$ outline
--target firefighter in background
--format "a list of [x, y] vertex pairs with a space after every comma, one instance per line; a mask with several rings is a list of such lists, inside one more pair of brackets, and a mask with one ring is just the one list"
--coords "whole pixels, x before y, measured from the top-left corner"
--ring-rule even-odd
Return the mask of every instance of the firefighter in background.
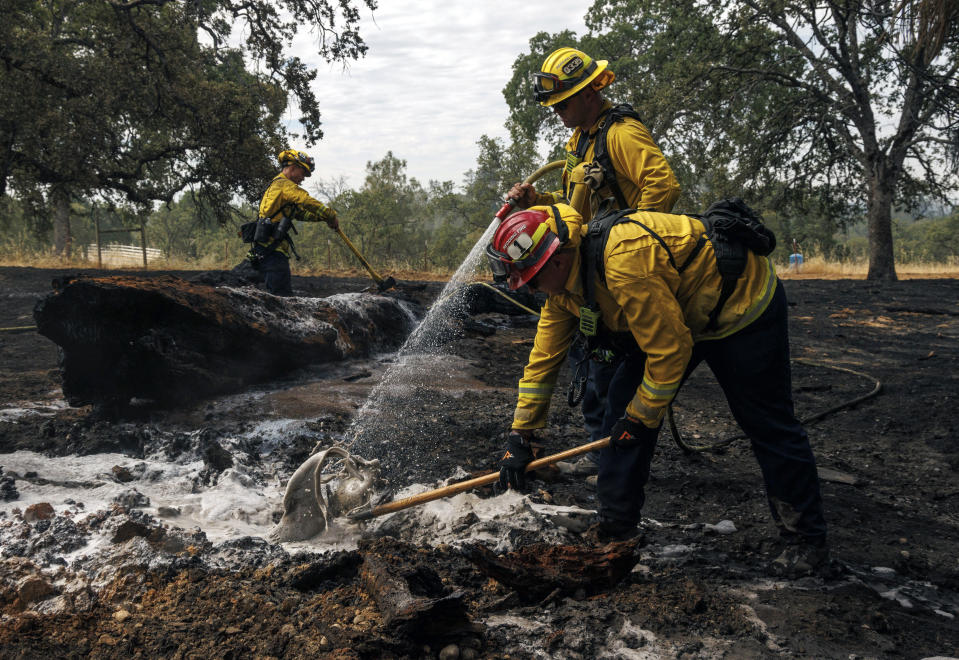
[[[547, 294], [528, 361], [519, 384], [518, 399], [501, 466], [501, 483], [504, 487], [525, 488], [524, 470], [533, 457], [534, 430], [545, 427], [553, 387], [573, 338], [582, 330], [579, 318], [592, 309], [609, 332], [624, 334], [635, 346], [624, 358], [625, 367], [639, 374], [639, 384], [631, 377], [613, 379], [607, 396], [625, 411], [611, 428], [610, 445], [601, 451], [597, 484], [599, 519], [592, 531], [600, 541], [623, 539], [636, 535], [655, 446], [665, 412], [686, 378], [704, 360], [716, 376], [733, 414], [750, 441], [762, 473], [772, 516], [788, 545], [770, 566], [776, 573], [794, 577], [828, 566], [825, 523], [815, 460], [805, 431], [795, 416], [792, 403], [786, 295], [769, 258], [748, 250], [743, 273], [727, 295], [712, 240], [706, 237], [703, 222], [688, 216], [644, 211], [630, 212], [610, 226], [605, 243], [596, 244], [578, 213], [569, 206], [558, 204], [514, 213], [499, 225], [486, 254], [503, 266], [511, 290], [525, 285]], [[604, 277], [600, 278], [596, 263], [601, 261]], [[606, 221], [597, 217], [595, 230]]]
[[336, 212], [308, 194], [300, 185], [305, 178], [311, 176], [315, 167], [314, 159], [302, 151], [286, 149], [277, 156], [282, 170], [272, 181], [261, 198], [254, 245], [247, 256], [253, 266], [262, 273], [268, 291], [279, 296], [293, 296], [291, 284], [290, 255], [296, 253], [290, 233], [296, 231], [291, 223], [295, 220], [307, 222], [325, 222], [335, 231], [339, 226]]
[[[581, 50], [565, 47], [556, 50], [545, 59], [539, 73], [534, 74], [534, 98], [543, 106], [551, 108], [566, 126], [575, 130], [566, 145], [566, 164], [563, 174], [563, 190], [539, 194], [531, 184], [515, 184], [507, 194], [520, 208], [581, 199], [577, 212], [587, 222], [592, 218], [600, 200], [613, 198], [620, 209], [629, 208], [670, 212], [680, 193], [680, 186], [664, 156], [635, 111], [627, 104], [615, 106], [603, 97], [602, 90], [616, 79], [606, 60], [595, 60]], [[570, 353], [570, 360], [582, 389], [582, 409], [590, 439], [595, 440], [608, 436], [612, 425], [623, 415], [623, 409], [606, 396], [610, 382], [624, 377], [621, 357], [608, 353], [601, 356], [585, 354], [581, 347], [575, 345]], [[584, 195], [576, 195], [574, 188], [583, 177], [574, 176], [574, 169], [592, 165], [601, 167], [602, 185]], [[596, 474], [598, 456], [591, 453], [574, 464], [559, 465], [567, 471], [580, 474]]]

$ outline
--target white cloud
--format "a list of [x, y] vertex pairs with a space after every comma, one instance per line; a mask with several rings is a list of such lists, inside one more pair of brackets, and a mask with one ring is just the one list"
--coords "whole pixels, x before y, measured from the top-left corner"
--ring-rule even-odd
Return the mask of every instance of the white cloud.
[[[318, 177], [345, 176], [353, 187], [363, 184], [366, 162], [380, 160], [388, 150], [407, 162], [407, 173], [425, 183], [429, 180], [451, 180], [460, 185], [464, 173], [475, 166], [479, 136], [506, 137], [504, 125], [508, 112], [502, 91], [511, 76], [511, 64], [520, 53], [528, 51], [528, 40], [541, 30], [553, 33], [566, 29], [582, 35], [588, 3], [571, 0], [535, 1], [520, 3], [498, 0], [468, 3], [461, 0], [383, 0], [375, 14], [365, 10], [360, 32], [369, 47], [366, 57], [344, 68], [318, 60], [310, 33], [301, 36], [293, 51], [319, 72], [314, 87], [320, 102], [324, 140], [308, 150], [317, 162]], [[297, 113], [290, 111], [291, 121]]]

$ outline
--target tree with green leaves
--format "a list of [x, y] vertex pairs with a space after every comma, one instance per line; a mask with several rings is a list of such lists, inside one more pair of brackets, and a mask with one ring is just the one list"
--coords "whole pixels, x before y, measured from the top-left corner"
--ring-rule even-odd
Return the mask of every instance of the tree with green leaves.
[[388, 152], [381, 160], [367, 162], [365, 182], [358, 190], [348, 190], [330, 202], [337, 211], [342, 221], [343, 231], [367, 258], [374, 254], [379, 259], [393, 263], [416, 258], [423, 249], [426, 229], [423, 223], [427, 200], [427, 193], [416, 179], [409, 179], [406, 172], [406, 161]]
[[[350, 0], [213, 0], [198, 2], [167, 0], [0, 0], [0, 81], [5, 97], [0, 113], [0, 195], [9, 193], [39, 208], [53, 208], [62, 249], [68, 238], [69, 201], [78, 197], [93, 197], [144, 207], [156, 202], [172, 202], [178, 194], [189, 190], [203, 201], [196, 206], [222, 221], [229, 216], [236, 195], [255, 203], [275, 170], [274, 156], [296, 136], [283, 128], [283, 114], [291, 103], [298, 107], [307, 145], [321, 139], [319, 100], [311, 87], [316, 72], [288, 52], [295, 36], [305, 27], [318, 32], [317, 53], [328, 61], [346, 61], [362, 56], [367, 50], [357, 31], [359, 11]], [[374, 9], [376, 0], [362, 0], [362, 5]]]
[[737, 194], [760, 200], [765, 208], [797, 217], [830, 218], [839, 223], [864, 215], [868, 223], [870, 280], [896, 279], [891, 220], [893, 207], [909, 209], [931, 196], [946, 200], [959, 188], [955, 165], [959, 152], [959, 16], [950, 2], [864, 2], [860, 0], [732, 0], [724, 4], [692, 0], [597, 0], [587, 15], [588, 34], [577, 40], [569, 34], [538, 34], [530, 40], [530, 51], [515, 60], [513, 77], [504, 91], [510, 107], [513, 136], [554, 135], [558, 126], [548, 112], [536, 108], [527, 92], [528, 78], [549, 51], [561, 45], [576, 45], [597, 58], [608, 59], [618, 78], [609, 93], [635, 105], [668, 156], [685, 190], [686, 201], [701, 204], [721, 195]]

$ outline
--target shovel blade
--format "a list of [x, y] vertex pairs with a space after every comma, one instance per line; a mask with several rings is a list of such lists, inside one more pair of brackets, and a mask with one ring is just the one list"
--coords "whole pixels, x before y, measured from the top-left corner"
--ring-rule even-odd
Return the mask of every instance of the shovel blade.
[[282, 518], [270, 534], [270, 540], [275, 543], [302, 541], [307, 540], [326, 530], [327, 522], [324, 507], [321, 508], [322, 494], [315, 492], [315, 472], [325, 458], [325, 451], [310, 457], [300, 466], [289, 480], [283, 502], [284, 510]]
[[[335, 445], [311, 456], [297, 469], [289, 480], [283, 502], [284, 510], [282, 518], [270, 534], [271, 541], [279, 543], [308, 540], [325, 531], [333, 519], [350, 511], [372, 507], [373, 489], [379, 478], [379, 460], [365, 460], [358, 456], [352, 456], [345, 447]], [[343, 468], [337, 475], [323, 475], [324, 464], [329, 459], [343, 459]], [[332, 491], [328, 483], [336, 479], [336, 487]]]
[[378, 288], [380, 292], [388, 290], [396, 287], [397, 283], [395, 279], [391, 276], [383, 279], [378, 282]]

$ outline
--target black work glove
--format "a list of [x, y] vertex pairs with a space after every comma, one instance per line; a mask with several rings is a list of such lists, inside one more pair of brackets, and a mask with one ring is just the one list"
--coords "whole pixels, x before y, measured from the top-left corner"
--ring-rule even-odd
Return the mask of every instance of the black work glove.
[[534, 460], [533, 449], [527, 439], [518, 432], [512, 431], [508, 434], [505, 453], [501, 461], [500, 477], [499, 481], [500, 485], [504, 490], [511, 488], [521, 491], [525, 490], [526, 484], [525, 470], [527, 465]]
[[622, 448], [627, 448], [648, 442], [655, 442], [659, 432], [659, 427], [654, 428], [650, 428], [641, 422], [625, 416], [615, 423], [610, 434], [610, 442], [612, 446]]

